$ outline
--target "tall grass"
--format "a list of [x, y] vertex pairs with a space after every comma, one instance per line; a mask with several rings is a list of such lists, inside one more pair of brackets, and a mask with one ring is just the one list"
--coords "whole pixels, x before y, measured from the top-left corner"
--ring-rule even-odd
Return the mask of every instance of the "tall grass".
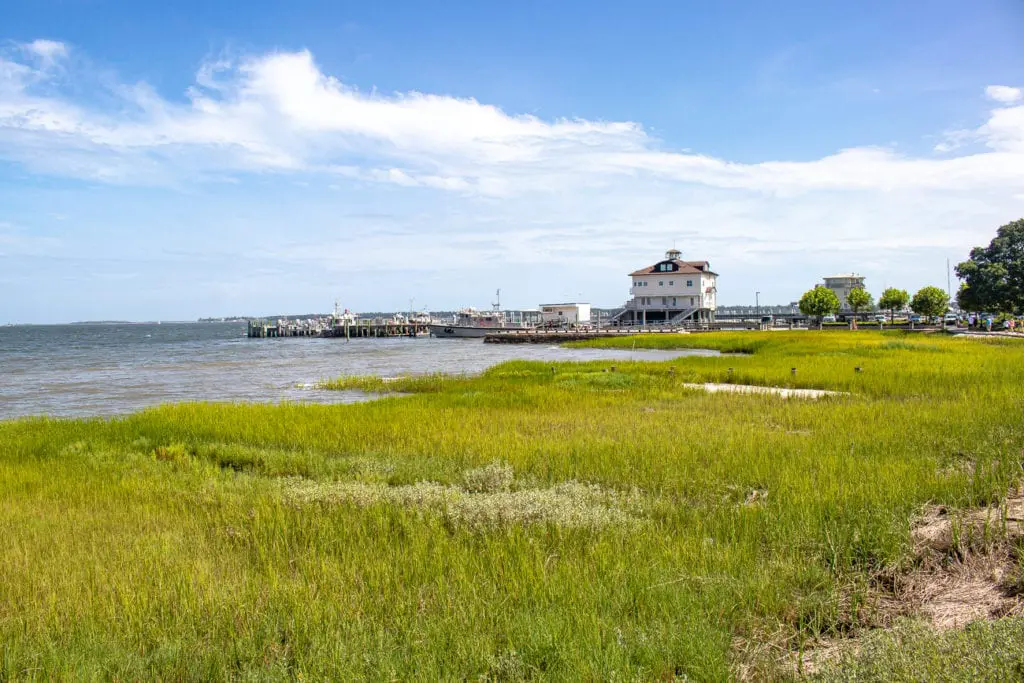
[[[715, 348], [744, 355], [682, 358], [668, 362], [504, 363], [475, 378], [433, 377], [398, 385], [417, 394], [345, 406], [193, 404], [166, 406], [113, 420], [0, 422], [0, 577], [0, 677], [91, 678], [419, 678], [728, 678], [739, 655], [735, 644], [774, 635], [784, 647], [821, 634], [841, 635], [865, 619], [847, 598], [876, 571], [906, 558], [909, 521], [924, 502], [964, 507], [996, 500], [1021, 476], [1024, 417], [1024, 345], [868, 332], [815, 334], [803, 332], [640, 337], [636, 344]], [[696, 392], [680, 386], [692, 381], [725, 381], [834, 389], [851, 395], [810, 401]], [[342, 388], [372, 388], [369, 380], [344, 380]]]

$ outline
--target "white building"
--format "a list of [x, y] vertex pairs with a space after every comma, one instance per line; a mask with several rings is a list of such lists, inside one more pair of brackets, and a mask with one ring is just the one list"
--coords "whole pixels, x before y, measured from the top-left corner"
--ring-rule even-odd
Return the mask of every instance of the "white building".
[[717, 274], [711, 270], [708, 261], [685, 261], [681, 259], [681, 252], [675, 249], [667, 251], [664, 259], [646, 268], [630, 273], [632, 298], [627, 302], [625, 310], [615, 318], [621, 321], [636, 324], [659, 323], [679, 324], [688, 320], [704, 322], [713, 322], [717, 305]]
[[541, 304], [541, 324], [548, 327], [557, 326], [577, 326], [589, 324], [591, 319], [591, 303], [561, 303], [559, 304]]
[[847, 297], [853, 289], [864, 288], [864, 277], [854, 273], [849, 273], [823, 277], [825, 287], [833, 291], [839, 300], [843, 309], [848, 309]]

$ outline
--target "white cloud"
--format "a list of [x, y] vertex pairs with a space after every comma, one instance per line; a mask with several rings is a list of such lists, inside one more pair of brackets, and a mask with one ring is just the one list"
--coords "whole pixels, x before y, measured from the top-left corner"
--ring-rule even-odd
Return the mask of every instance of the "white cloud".
[[34, 41], [23, 45], [23, 49], [48, 63], [51, 63], [68, 55], [68, 51], [66, 45], [62, 42], [43, 39], [38, 39]]
[[988, 86], [985, 90], [986, 96], [994, 101], [1006, 104], [1010, 104], [1024, 99], [1024, 92], [1021, 88], [999, 85]]
[[[686, 240], [684, 251], [752, 272], [765, 268], [792, 278], [793, 263], [804, 262], [804, 268], [851, 269], [842, 259], [859, 259], [896, 272], [911, 272], [920, 266], [904, 255], [913, 249], [960, 251], [987, 240], [999, 223], [1024, 213], [1024, 108], [1006, 86], [990, 86], [985, 93], [998, 104], [970, 129], [950, 132], [936, 147], [945, 157], [907, 155], [888, 147], [852, 147], [809, 161], [772, 160], [742, 163], [667, 147], [637, 123], [520, 116], [472, 99], [414, 92], [385, 95], [361, 91], [321, 71], [309, 52], [281, 52], [203, 65], [182, 98], [167, 97], [144, 83], [117, 84], [84, 72], [75, 73], [76, 93], [92, 84], [102, 108], [61, 89], [69, 74], [55, 72], [77, 68], [63, 44], [38, 41], [0, 57], [0, 156], [34, 171], [123, 184], [185, 184], [206, 180], [220, 183], [252, 174], [288, 175], [333, 189], [335, 198], [353, 186], [393, 191], [387, 210], [405, 214], [409, 227], [401, 238], [424, 271], [472, 261], [512, 264], [560, 264], [566, 272], [586, 265], [643, 264], [676, 238]], [[337, 266], [346, 259], [372, 265], [386, 258], [395, 237], [353, 235], [355, 222], [330, 224], [346, 235], [337, 239], [320, 235], [288, 244], [267, 239], [264, 254]], [[426, 207], [424, 197], [446, 198]]]
[[[951, 151], [968, 139], [981, 139], [991, 151], [949, 159], [911, 158], [885, 148], [850, 148], [814, 161], [740, 164], [698, 154], [666, 150], [637, 123], [562, 119], [547, 121], [528, 115], [511, 115], [475, 100], [411, 92], [387, 96], [361, 92], [321, 72], [309, 52], [274, 53], [231, 63], [222, 60], [201, 66], [185, 105], [165, 99], [145, 84], [113, 88], [123, 106], [115, 112], [86, 108], [54, 94], [37, 94], [34, 86], [47, 78], [44, 69], [10, 60], [0, 61], [0, 153], [40, 170], [121, 182], [163, 181], [177, 173], [237, 171], [327, 171], [396, 184], [501, 196], [532, 191], [553, 191], [618, 182], [615, 178], [636, 177], [785, 194], [827, 189], [870, 190], [945, 189], [1021, 185], [1022, 107], [999, 107], [978, 130], [952, 132], [936, 150]], [[67, 52], [63, 44], [38, 40], [25, 48], [52, 59]], [[1010, 87], [990, 86], [986, 93], [1002, 102], [1010, 101]]]

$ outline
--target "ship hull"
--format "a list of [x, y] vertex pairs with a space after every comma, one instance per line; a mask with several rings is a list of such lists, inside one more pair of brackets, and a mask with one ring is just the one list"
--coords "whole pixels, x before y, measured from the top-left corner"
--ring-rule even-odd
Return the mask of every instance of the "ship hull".
[[501, 328], [493, 328], [452, 325], [433, 324], [429, 326], [430, 336], [437, 338], [482, 338], [488, 334]]

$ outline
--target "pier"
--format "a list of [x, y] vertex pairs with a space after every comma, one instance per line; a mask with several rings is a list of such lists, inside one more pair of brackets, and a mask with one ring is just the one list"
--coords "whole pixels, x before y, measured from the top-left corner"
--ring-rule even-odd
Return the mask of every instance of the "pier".
[[484, 342], [496, 344], [559, 343], [605, 338], [653, 334], [684, 334], [690, 331], [684, 328], [663, 328], [646, 330], [636, 328], [625, 327], [600, 329], [592, 328], [547, 330], [543, 329], [520, 329], [496, 330], [484, 336]]
[[247, 327], [247, 338], [258, 338], [311, 337], [326, 338], [381, 338], [425, 336], [429, 334], [428, 324], [423, 322], [400, 322], [389, 320], [360, 319], [342, 322], [318, 319], [308, 320], [279, 320], [275, 322], [257, 321], [249, 321]]

